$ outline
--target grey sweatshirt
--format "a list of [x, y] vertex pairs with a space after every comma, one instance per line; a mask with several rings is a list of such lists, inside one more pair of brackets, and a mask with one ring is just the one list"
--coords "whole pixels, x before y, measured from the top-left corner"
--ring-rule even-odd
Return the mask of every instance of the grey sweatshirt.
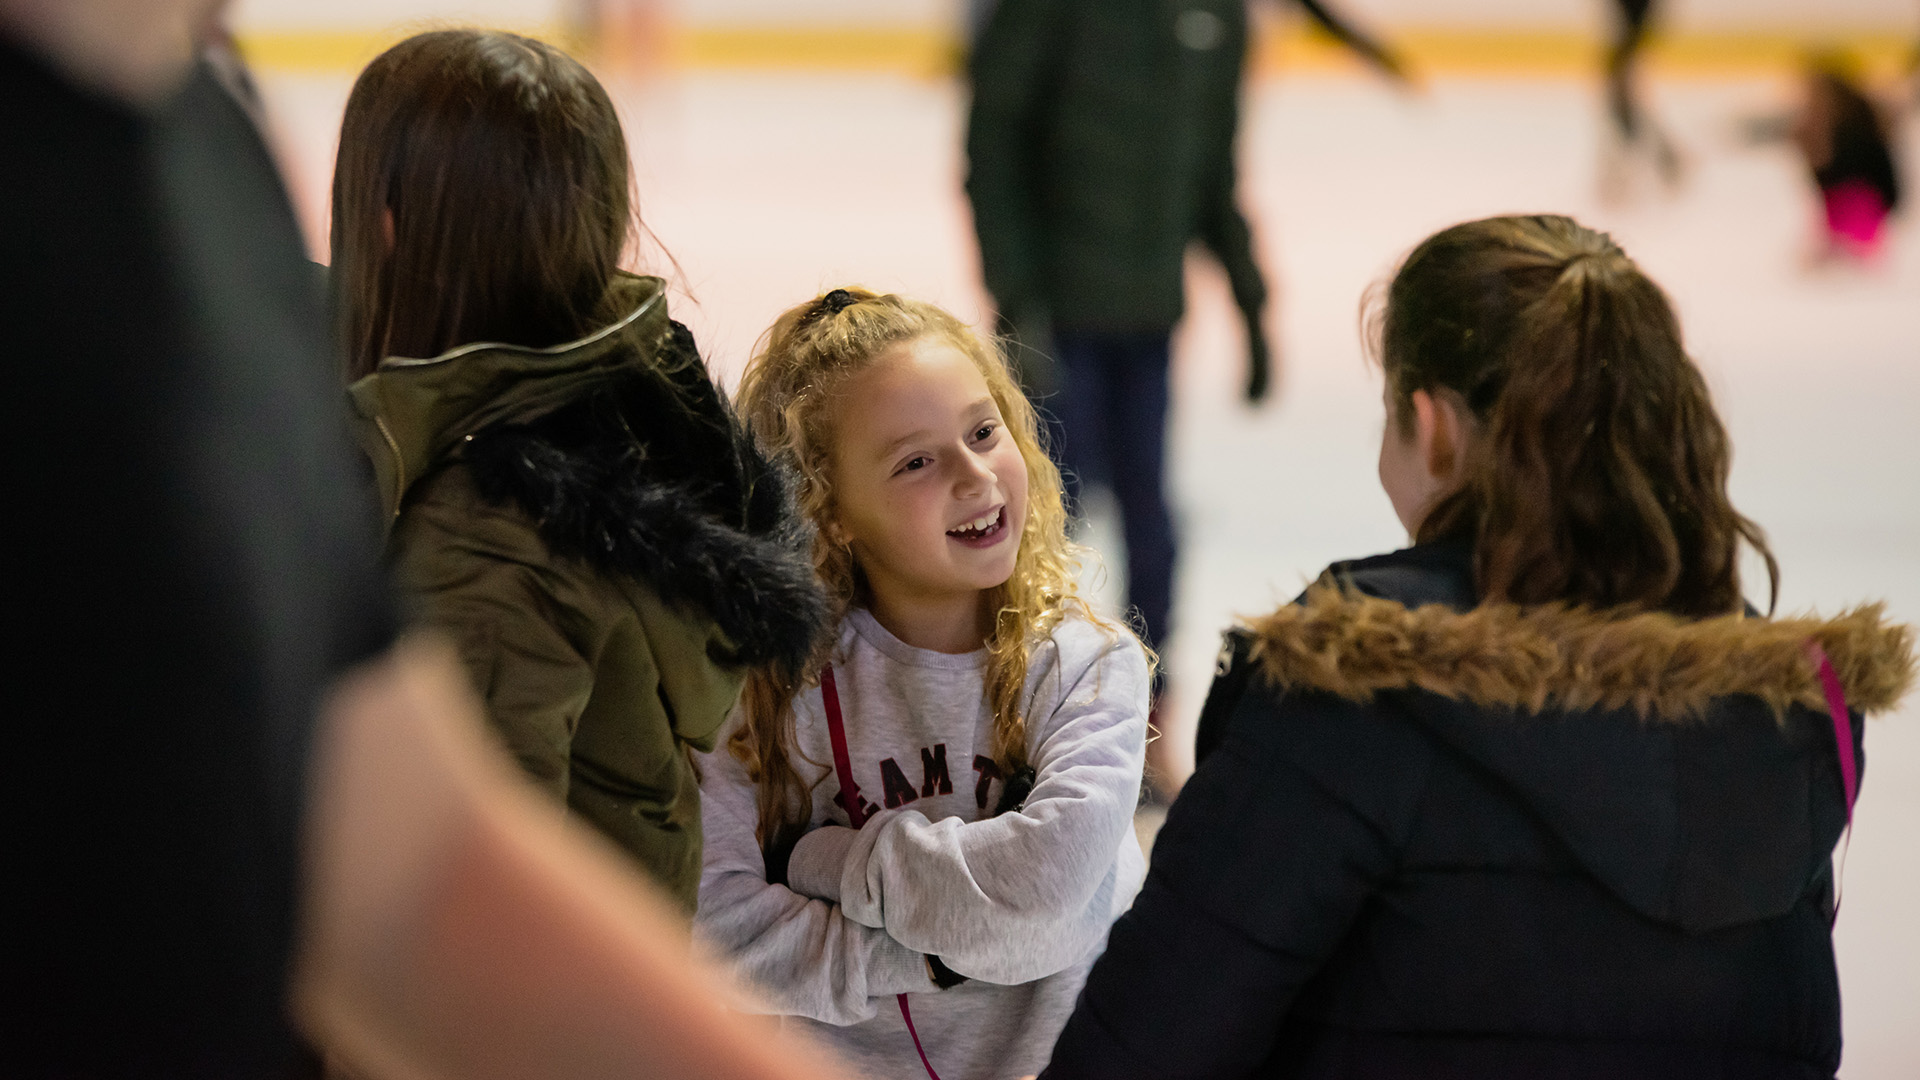
[[[793, 852], [786, 886], [769, 884], [758, 840], [755, 786], [724, 746], [701, 760], [705, 856], [696, 929], [700, 936], [728, 956], [773, 1012], [788, 1015], [873, 1080], [908, 1080], [925, 1074], [894, 997], [908, 992], [915, 1028], [941, 1080], [1010, 1080], [1041, 1069], [1114, 919], [1128, 907], [1145, 873], [1132, 825], [1143, 770], [1149, 669], [1134, 638], [1070, 617], [1031, 656], [1027, 686], [1027, 750], [1037, 778], [1022, 811], [990, 817], [1005, 785], [992, 760], [992, 720], [984, 697], [985, 652], [947, 655], [907, 646], [858, 609], [842, 626], [833, 661], [855, 783], [871, 814], [861, 831], [848, 829], [818, 686], [795, 701], [796, 766], [813, 786], [810, 828]], [[940, 991], [928, 976], [928, 953], [971, 981]]]

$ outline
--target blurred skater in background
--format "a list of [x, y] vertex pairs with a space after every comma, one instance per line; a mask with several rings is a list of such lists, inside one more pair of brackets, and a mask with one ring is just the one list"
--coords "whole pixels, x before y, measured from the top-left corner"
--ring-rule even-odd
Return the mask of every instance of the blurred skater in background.
[[668, 62], [671, 46], [671, 21], [665, 0], [568, 0], [562, 6], [561, 23], [570, 49], [590, 58], [599, 72], [623, 79], [649, 79], [659, 75]]
[[1412, 87], [1413, 76], [1402, 58], [1379, 38], [1320, 0], [1292, 0], [1317, 28], [1350, 50], [1379, 72], [1403, 87]]
[[1815, 262], [1872, 260], [1882, 252], [1888, 220], [1898, 208], [1902, 194], [1892, 139], [1893, 131], [1890, 111], [1873, 100], [1843, 58], [1831, 55], [1814, 58], [1804, 77], [1804, 98], [1790, 131], [1819, 193], [1824, 230], [1810, 255]]
[[[984, 274], [1004, 327], [1018, 340], [1023, 382], [1050, 421], [1051, 450], [1061, 462], [1073, 513], [1081, 513], [1084, 487], [1103, 484], [1118, 501], [1126, 550], [1127, 600], [1144, 640], [1159, 648], [1170, 634], [1177, 538], [1164, 483], [1171, 333], [1184, 312], [1184, 259], [1191, 243], [1202, 243], [1224, 266], [1246, 332], [1246, 401], [1257, 405], [1268, 393], [1271, 360], [1264, 315], [1268, 293], [1247, 223], [1236, 203], [1235, 139], [1249, 28], [1244, 0], [1195, 0], [1172, 11], [1156, 0], [998, 0], [971, 54], [973, 100], [967, 139], [968, 179]], [[1316, 2], [1306, 2], [1307, 13], [1393, 76], [1402, 69], [1391, 53]]]
[[1003, 321], [1022, 343], [1023, 381], [1052, 418], [1050, 448], [1062, 465], [1071, 512], [1080, 513], [1083, 486], [1105, 484], [1119, 503], [1127, 554], [1127, 596], [1144, 639], [1154, 646], [1169, 634], [1177, 538], [1163, 487], [1171, 332], [1184, 310], [1183, 262], [1189, 242], [1200, 240], [1225, 266], [1248, 333], [1248, 401], [1265, 398], [1270, 350], [1262, 318], [1267, 294], [1246, 221], [1235, 204], [1234, 140], [1248, 24], [1243, 0], [1202, 0], [1166, 19], [1163, 5], [1145, 0], [1000, 0], [972, 55], [973, 102], [968, 134], [968, 180], [986, 281]]
[[1873, 264], [1884, 250], [1889, 222], [1902, 201], [1897, 134], [1907, 88], [1903, 81], [1884, 87], [1879, 101], [1860, 74], [1859, 65], [1845, 54], [1829, 52], [1810, 55], [1802, 69], [1796, 102], [1787, 110], [1751, 116], [1740, 124], [1745, 142], [1757, 146], [1790, 144], [1805, 167], [1819, 201], [1813, 234], [1803, 257], [1807, 267]]
[[1610, 134], [1602, 151], [1601, 196], [1608, 201], [1630, 200], [1638, 185], [1638, 174], [1650, 165], [1660, 185], [1669, 191], [1677, 187], [1683, 178], [1684, 164], [1676, 145], [1645, 107], [1641, 94], [1639, 58], [1649, 39], [1657, 0], [1615, 0], [1612, 9], [1612, 34], [1605, 63], [1605, 82]]

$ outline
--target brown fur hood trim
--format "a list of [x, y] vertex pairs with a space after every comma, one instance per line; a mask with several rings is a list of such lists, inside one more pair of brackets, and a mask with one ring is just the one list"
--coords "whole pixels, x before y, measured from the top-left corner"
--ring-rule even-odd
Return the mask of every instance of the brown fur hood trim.
[[1417, 689], [1479, 705], [1532, 711], [1634, 708], [1643, 718], [1682, 719], [1700, 717], [1714, 698], [1752, 694], [1781, 714], [1792, 704], [1825, 711], [1825, 701], [1803, 644], [1811, 638], [1830, 656], [1852, 709], [1868, 714], [1893, 708], [1915, 681], [1913, 628], [1884, 621], [1883, 604], [1861, 606], [1832, 619], [1725, 617], [1691, 620], [1664, 613], [1621, 613], [1555, 606], [1484, 605], [1462, 612], [1437, 604], [1413, 608], [1324, 584], [1311, 588], [1300, 601], [1250, 623], [1254, 659], [1269, 682], [1281, 687], [1320, 690], [1362, 702], [1383, 691]]

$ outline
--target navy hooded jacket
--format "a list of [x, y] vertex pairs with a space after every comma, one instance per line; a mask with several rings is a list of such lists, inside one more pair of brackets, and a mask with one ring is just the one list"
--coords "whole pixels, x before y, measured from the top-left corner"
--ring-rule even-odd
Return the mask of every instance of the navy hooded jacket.
[[1851, 734], [1858, 755], [1861, 712], [1890, 707], [1913, 678], [1910, 634], [1869, 607], [1829, 621], [1730, 616], [1692, 621], [1665, 614], [1477, 604], [1465, 547], [1430, 545], [1334, 568], [1299, 601], [1232, 634], [1200, 727], [1200, 766], [1169, 813], [1141, 897], [1117, 925], [1044, 1074], [1047, 1080], [1228, 1077], [1832, 1078], [1841, 1058], [1839, 990], [1831, 941], [1832, 851], [1847, 819], [1836, 737], [1803, 643], [1817, 639], [1831, 657], [1852, 703]]

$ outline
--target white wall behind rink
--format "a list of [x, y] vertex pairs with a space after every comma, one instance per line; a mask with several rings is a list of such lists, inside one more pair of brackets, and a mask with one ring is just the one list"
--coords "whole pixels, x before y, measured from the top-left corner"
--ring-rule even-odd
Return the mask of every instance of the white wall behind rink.
[[[595, 0], [235, 0], [231, 22], [241, 33], [366, 30], [425, 20], [528, 27], [560, 25]], [[869, 24], [958, 26], [968, 0], [597, 0], [601, 4], [646, 7], [687, 25], [783, 26]], [[1920, 32], [1920, 3], [1915, 0], [1666, 0], [1660, 5], [1665, 23], [1682, 30], [1863, 29]], [[1339, 9], [1379, 26], [1543, 28], [1595, 28], [1606, 18], [1607, 0], [1333, 0]], [[1252, 0], [1253, 5], [1290, 6], [1282, 0]]]

